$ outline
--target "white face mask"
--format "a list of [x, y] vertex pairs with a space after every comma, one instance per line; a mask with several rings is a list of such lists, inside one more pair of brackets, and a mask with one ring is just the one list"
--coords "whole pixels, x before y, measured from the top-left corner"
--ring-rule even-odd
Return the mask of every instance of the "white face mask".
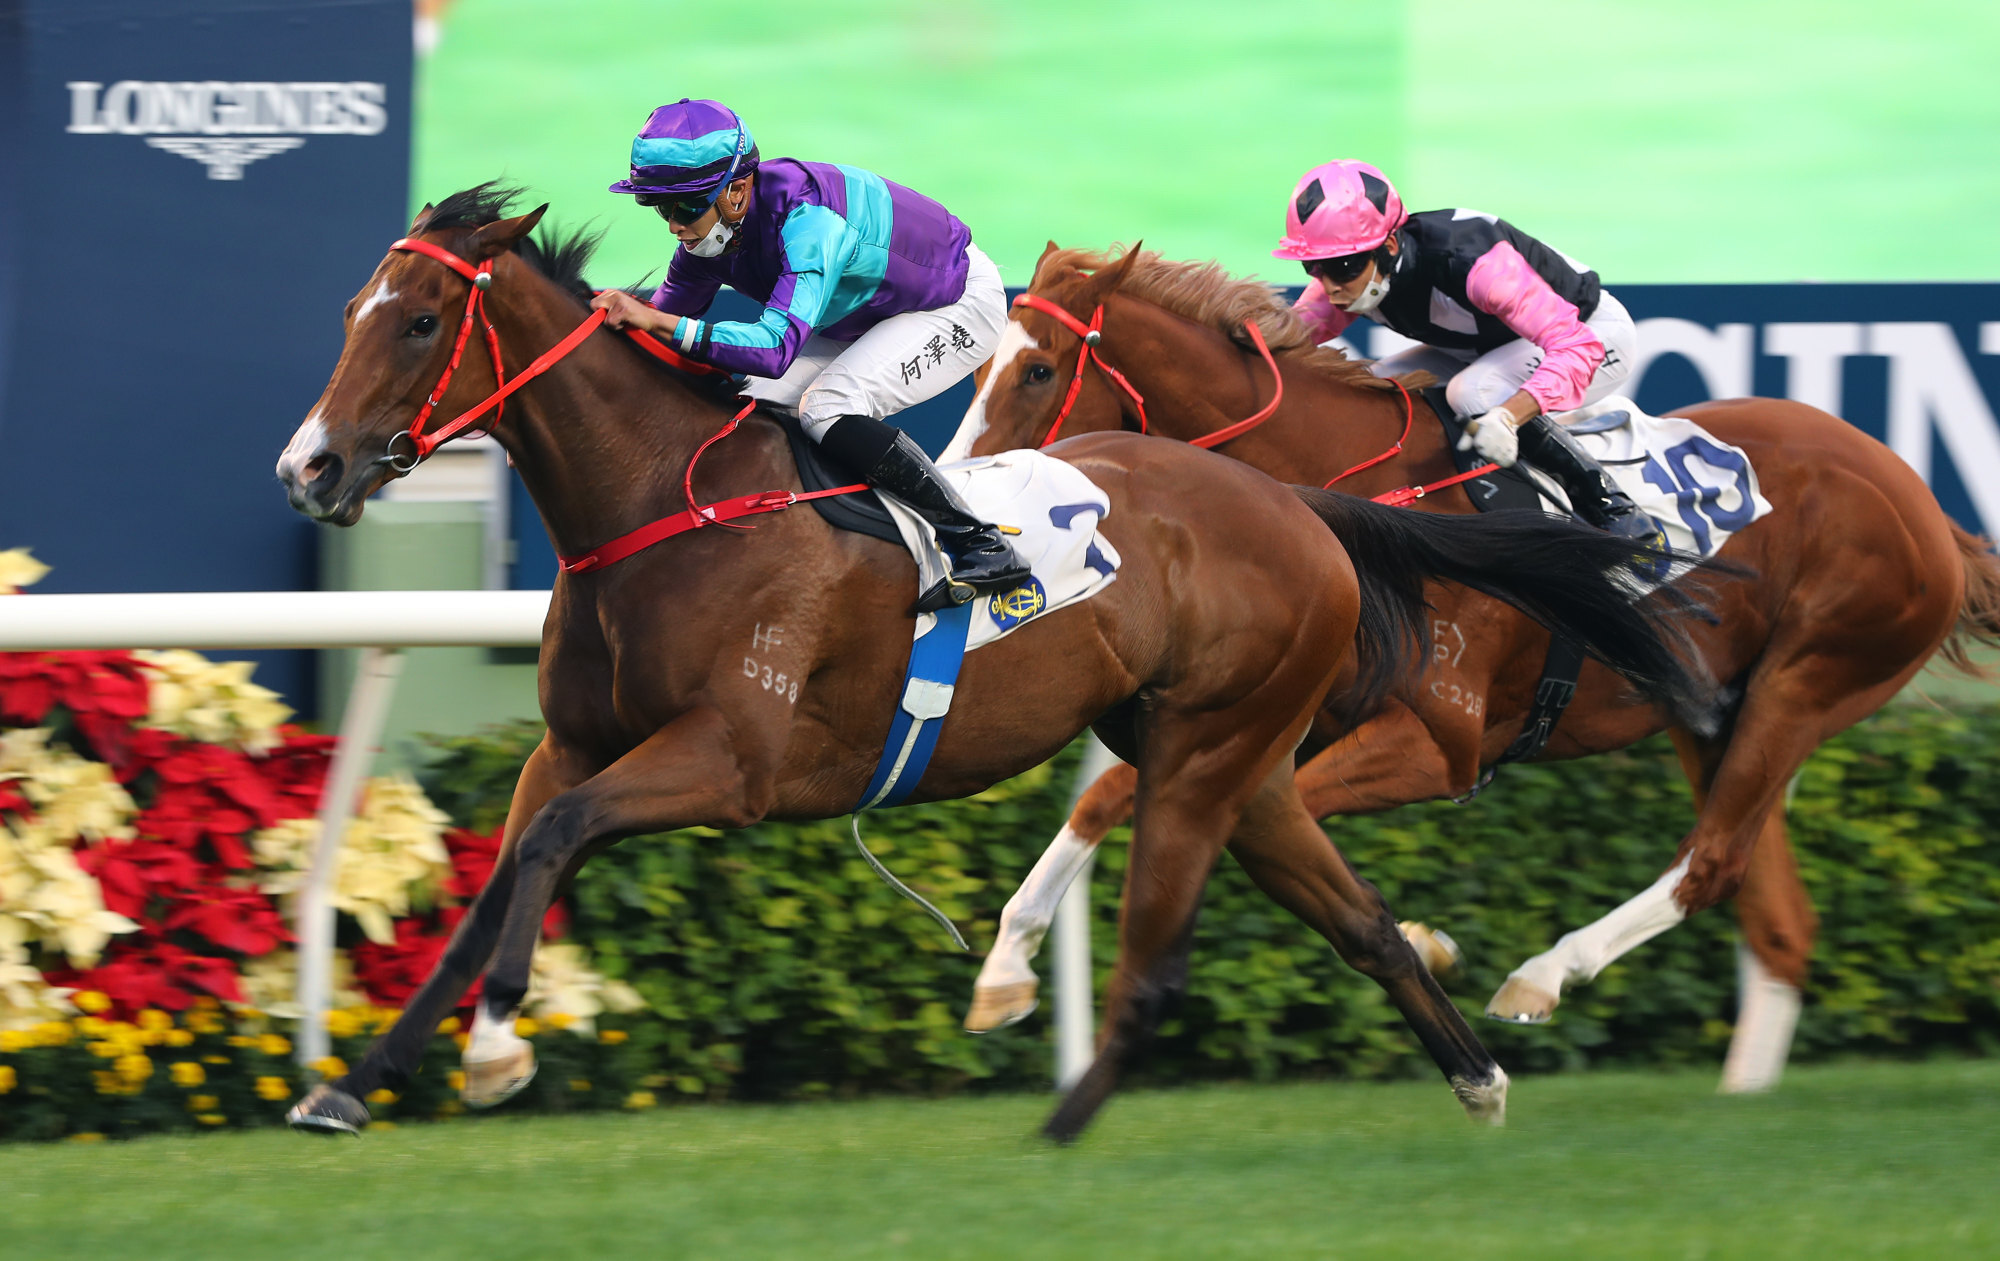
[[1354, 315], [1367, 315], [1376, 309], [1389, 291], [1389, 281], [1387, 276], [1377, 267], [1372, 278], [1356, 298], [1345, 305], [1345, 311]]
[[720, 256], [734, 236], [735, 230], [733, 226], [724, 221], [718, 209], [715, 224], [700, 240], [684, 246], [692, 256], [699, 258], [711, 258]]

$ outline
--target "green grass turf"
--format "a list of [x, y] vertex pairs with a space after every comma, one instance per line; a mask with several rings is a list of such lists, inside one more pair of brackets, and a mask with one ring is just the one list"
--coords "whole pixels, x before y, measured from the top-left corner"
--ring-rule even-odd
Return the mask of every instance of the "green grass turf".
[[604, 189], [622, 173], [631, 135], [652, 107], [683, 95], [722, 97], [744, 112], [765, 153], [860, 164], [938, 197], [965, 219], [1012, 284], [1024, 284], [1045, 240], [1099, 246], [1141, 237], [1171, 257], [1220, 259], [1231, 271], [1293, 281], [1297, 270], [1268, 258], [1293, 180], [1313, 162], [1365, 156], [1388, 171], [1415, 208], [1463, 204], [1501, 214], [1596, 267], [1613, 283], [2000, 277], [2000, 235], [1984, 228], [1999, 203], [2000, 7], [1989, 0], [1684, 0], [1647, 4], [1598, 0], [1249, 0], [1234, 4], [1051, 0], [766, 0], [750, 5], [661, 5], [652, 0], [462, 0], [451, 11], [442, 48], [421, 70], [413, 193], [417, 202], [504, 172], [553, 199], [559, 222], [597, 219], [611, 227], [596, 280], [623, 284], [662, 267], [673, 245], [662, 224]]
[[1472, 1127], [1439, 1083], [1211, 1087], [1121, 1096], [1078, 1148], [1057, 1151], [1027, 1138], [1050, 1104], [1041, 1097], [682, 1108], [646, 1114], [409, 1126], [340, 1143], [274, 1132], [0, 1149], [0, 1251], [9, 1258], [422, 1257], [1077, 1257], [1747, 1258], [1970, 1257], [2000, 1254], [2000, 1062], [1817, 1067], [1793, 1071], [1773, 1097], [1716, 1098], [1712, 1073], [1582, 1075], [1517, 1081], [1507, 1131]]

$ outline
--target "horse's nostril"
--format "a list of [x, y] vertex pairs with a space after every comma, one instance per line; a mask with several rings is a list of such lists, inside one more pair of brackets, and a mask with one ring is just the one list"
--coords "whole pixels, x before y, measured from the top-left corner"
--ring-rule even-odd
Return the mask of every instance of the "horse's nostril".
[[327, 470], [331, 462], [330, 456], [323, 454], [312, 459], [304, 467], [302, 471], [302, 481], [308, 484], [318, 480]]

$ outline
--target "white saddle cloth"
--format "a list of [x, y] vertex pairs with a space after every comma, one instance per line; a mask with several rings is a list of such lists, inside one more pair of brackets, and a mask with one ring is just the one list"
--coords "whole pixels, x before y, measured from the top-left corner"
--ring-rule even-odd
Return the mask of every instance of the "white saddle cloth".
[[[1614, 395], [1584, 408], [1562, 414], [1561, 421], [1583, 449], [1599, 461], [1638, 507], [1658, 521], [1673, 549], [1710, 557], [1735, 534], [1773, 510], [1760, 492], [1754, 468], [1742, 450], [1719, 440], [1688, 418], [1648, 416], [1629, 399]], [[1568, 499], [1548, 477], [1534, 476], [1546, 503], [1553, 511], [1568, 512]]]
[[[1034, 450], [1017, 450], [945, 465], [940, 470], [980, 518], [1009, 529], [1008, 540], [1033, 571], [1030, 580], [1011, 592], [976, 597], [966, 650], [997, 640], [1030, 620], [1092, 596], [1115, 579], [1121, 557], [1096, 527], [1109, 514], [1109, 497], [1074, 466]], [[898, 499], [879, 492], [919, 567], [918, 590], [926, 590], [949, 570], [931, 527]], [[915, 632], [919, 639], [936, 619], [924, 613]]]

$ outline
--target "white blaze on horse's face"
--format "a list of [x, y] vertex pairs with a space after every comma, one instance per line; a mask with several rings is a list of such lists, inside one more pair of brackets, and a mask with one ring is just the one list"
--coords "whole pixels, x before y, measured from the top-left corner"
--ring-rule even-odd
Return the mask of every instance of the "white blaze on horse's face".
[[393, 300], [398, 296], [390, 287], [385, 277], [376, 286], [374, 290], [356, 311], [353, 318], [354, 325], [358, 327], [376, 307]]
[[301, 479], [305, 465], [321, 453], [326, 445], [328, 435], [319, 410], [315, 408], [298, 430], [282, 453], [276, 467], [277, 476], [288, 484], [295, 484]]
[[1015, 357], [1028, 348], [1040, 349], [1039, 343], [1027, 334], [1023, 324], [1011, 320], [1004, 329], [994, 354], [984, 382], [951, 441], [939, 458], [940, 464], [969, 458], [973, 446], [986, 430], [986, 406], [998, 380]]

